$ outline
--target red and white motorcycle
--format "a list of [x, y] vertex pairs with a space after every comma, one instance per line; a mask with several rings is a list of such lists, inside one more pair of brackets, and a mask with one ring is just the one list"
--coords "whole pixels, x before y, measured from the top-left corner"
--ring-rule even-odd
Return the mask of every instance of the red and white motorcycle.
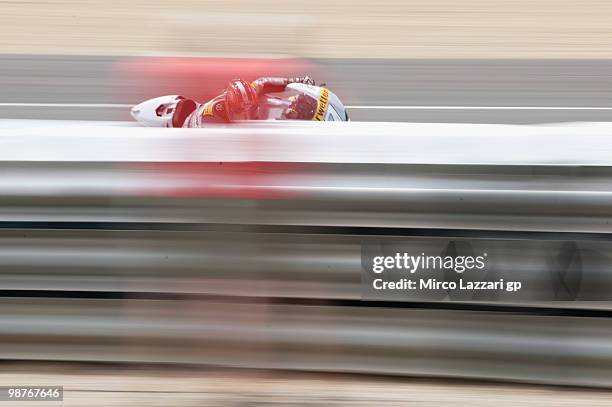
[[[326, 121], [348, 121], [349, 117], [343, 104], [333, 92], [322, 86], [309, 85], [300, 83], [292, 83], [287, 85], [285, 91], [278, 93], [271, 93], [260, 96], [259, 101], [259, 107], [258, 120], [303, 120]], [[131, 108], [131, 116], [138, 122], [145, 126], [152, 127], [173, 127], [172, 120], [178, 102], [185, 98], [179, 95], [168, 95], [147, 100]], [[299, 102], [300, 106], [296, 106]]]

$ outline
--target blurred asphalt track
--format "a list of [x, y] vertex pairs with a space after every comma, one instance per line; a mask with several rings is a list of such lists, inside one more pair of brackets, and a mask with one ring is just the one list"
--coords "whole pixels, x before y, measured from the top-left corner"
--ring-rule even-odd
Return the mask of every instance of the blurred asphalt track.
[[[324, 59], [312, 61], [320, 65], [324, 77], [317, 78], [340, 96], [346, 105], [361, 107], [349, 110], [352, 120], [385, 121], [490, 123], [537, 123], [579, 121], [612, 121], [612, 60], [531, 60], [527, 59], [465, 60], [444, 59], [426, 60], [346, 59]], [[120, 99], [119, 95], [130, 94], [130, 84], [119, 81], [112, 74], [112, 67], [121, 59], [112, 57], [62, 56], [31, 56], [1, 55], [0, 60], [0, 118], [102, 120], [129, 120], [128, 108], [112, 104], [133, 104], [141, 100]], [[17, 105], [21, 103], [48, 104], [43, 106]], [[80, 104], [94, 104], [87, 106], [75, 106]]]

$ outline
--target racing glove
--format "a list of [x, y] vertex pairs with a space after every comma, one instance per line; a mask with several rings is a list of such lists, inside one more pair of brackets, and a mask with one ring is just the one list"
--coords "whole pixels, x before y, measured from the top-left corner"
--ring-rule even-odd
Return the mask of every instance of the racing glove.
[[307, 76], [303, 76], [305, 77], [301, 77], [289, 78], [289, 83], [300, 83], [310, 85], [315, 85], [315, 82], [311, 77]]
[[295, 77], [291, 78], [279, 77], [265, 77], [259, 78], [252, 82], [252, 85], [256, 91], [258, 95], [265, 93], [274, 92], [281, 92], [285, 90], [286, 85], [293, 83], [301, 83], [311, 85], [315, 85], [315, 81], [311, 78], [307, 76], [303, 77]]

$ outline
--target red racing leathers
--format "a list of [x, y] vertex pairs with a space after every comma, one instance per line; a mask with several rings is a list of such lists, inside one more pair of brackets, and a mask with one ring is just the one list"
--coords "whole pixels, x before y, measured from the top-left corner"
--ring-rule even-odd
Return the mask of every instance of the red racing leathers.
[[[198, 106], [187, 118], [182, 125], [182, 127], [196, 128], [201, 127], [207, 123], [228, 123], [235, 119], [231, 115], [228, 111], [228, 107], [226, 103], [225, 92], [211, 100]], [[298, 78], [268, 77], [262, 77], [254, 81], [250, 84], [258, 96], [267, 93], [282, 92], [288, 84], [296, 82], [310, 84], [315, 84], [310, 77]], [[241, 117], [242, 120], [257, 120], [257, 110], [248, 117]]]

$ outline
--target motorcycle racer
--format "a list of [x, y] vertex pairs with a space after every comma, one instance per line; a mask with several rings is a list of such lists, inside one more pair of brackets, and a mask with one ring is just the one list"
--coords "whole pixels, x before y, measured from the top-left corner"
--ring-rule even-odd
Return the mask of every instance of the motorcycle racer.
[[258, 97], [264, 94], [284, 91], [287, 85], [294, 83], [300, 83], [310, 85], [316, 84], [312, 78], [306, 76], [301, 78], [265, 77], [259, 78], [250, 83], [239, 79], [230, 81], [224, 92], [211, 100], [199, 105], [191, 99], [183, 99], [178, 102], [172, 118], [172, 127], [182, 127], [197, 128], [209, 123], [229, 123], [236, 120], [255, 120], [259, 118], [259, 108]]

